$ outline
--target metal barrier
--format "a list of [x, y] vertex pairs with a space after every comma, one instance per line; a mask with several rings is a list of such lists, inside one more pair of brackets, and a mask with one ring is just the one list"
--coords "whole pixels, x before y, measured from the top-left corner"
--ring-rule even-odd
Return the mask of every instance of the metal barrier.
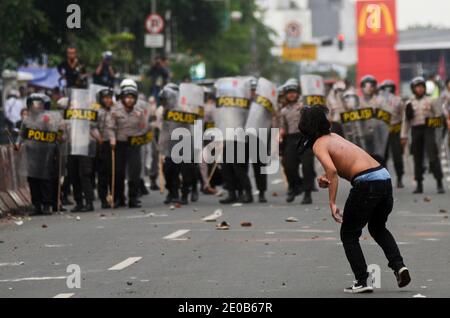
[[26, 178], [22, 172], [20, 171], [23, 152], [16, 152], [11, 145], [5, 145], [0, 147], [0, 214], [4, 214], [12, 212], [19, 212], [27, 210], [31, 205], [31, 198]]

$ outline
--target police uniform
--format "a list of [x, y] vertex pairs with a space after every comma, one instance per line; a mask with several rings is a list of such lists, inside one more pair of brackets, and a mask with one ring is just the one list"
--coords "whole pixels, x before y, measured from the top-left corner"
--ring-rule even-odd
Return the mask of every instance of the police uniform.
[[116, 178], [115, 187], [115, 207], [125, 206], [125, 180], [127, 175], [128, 185], [128, 204], [130, 208], [139, 207], [139, 203], [138, 198], [142, 165], [141, 154], [142, 140], [144, 137], [142, 132], [148, 124], [144, 115], [144, 110], [140, 108], [137, 104], [129, 111], [120, 101], [113, 110], [108, 118], [107, 127], [112, 145], [116, 144], [115, 148], [116, 158], [115, 174]]
[[[203, 105], [203, 91], [199, 86], [192, 84], [183, 84], [179, 87], [171, 82], [161, 91], [160, 97], [164, 104], [163, 125], [159, 141], [161, 154], [165, 157], [163, 167], [163, 171], [168, 192], [165, 204], [175, 203], [188, 204], [188, 197], [190, 192], [192, 194], [191, 201], [195, 201], [199, 198], [195, 196], [196, 190], [196, 167], [193, 162], [194, 156], [193, 141], [192, 145], [190, 162], [174, 160], [180, 158], [173, 158], [172, 153], [173, 147], [180, 141], [176, 140], [172, 140], [172, 134], [176, 129], [181, 128], [185, 131], [189, 131], [189, 136], [183, 137], [193, 139], [192, 133], [194, 122], [201, 116], [199, 108]], [[192, 105], [192, 99], [198, 99], [197, 105]], [[181, 92], [188, 94], [180, 97]], [[180, 189], [182, 196], [180, 201], [179, 193]], [[178, 154], [184, 159], [183, 154]], [[196, 93], [191, 95], [194, 91]]]
[[[430, 169], [438, 183], [438, 189], [440, 193], [444, 192], [442, 181], [443, 177], [443, 173], [439, 156], [439, 149], [436, 140], [436, 131], [429, 119], [442, 117], [442, 111], [436, 102], [433, 102], [431, 98], [427, 96], [420, 97], [415, 96], [406, 103], [406, 110], [403, 119], [403, 125], [401, 135], [402, 139], [407, 139], [411, 129], [412, 142], [411, 147], [414, 160], [414, 169], [415, 179], [418, 184], [415, 193], [423, 193], [423, 181], [425, 152], [429, 160]], [[425, 85], [425, 80], [417, 81], [412, 82], [413, 89], [419, 85]]]
[[[93, 177], [94, 173], [94, 162], [96, 154], [96, 142], [93, 136], [99, 135], [95, 120], [98, 115], [97, 111], [92, 108], [89, 91], [82, 89], [72, 89], [69, 107], [66, 111], [67, 129], [69, 137], [69, 148], [70, 150], [67, 163], [69, 179], [73, 187], [73, 194], [76, 204], [75, 208], [70, 211], [74, 213], [95, 211], [93, 203], [95, 198], [94, 193]], [[78, 111], [83, 113], [82, 117], [78, 118]], [[84, 112], [88, 108], [88, 113]]]
[[[301, 194], [306, 187], [302, 179], [299, 174], [299, 168], [301, 161], [297, 153], [297, 145], [301, 135], [298, 127], [300, 120], [300, 112], [303, 106], [302, 102], [297, 102], [286, 105], [281, 111], [280, 118], [280, 126], [285, 131], [285, 135], [283, 139], [284, 143], [283, 164], [289, 187], [289, 193], [297, 195]], [[310, 172], [303, 170], [304, 177]], [[313, 185], [309, 185], [311, 189]]]
[[343, 91], [333, 88], [330, 92], [326, 100], [329, 111], [329, 117], [332, 126], [331, 131], [343, 137], [344, 133], [341, 121], [340, 114], [345, 111], [345, 106], [343, 98]]
[[[385, 157], [386, 163], [389, 159], [390, 153], [392, 156], [397, 177], [397, 184], [399, 188], [403, 188], [402, 178], [404, 174], [404, 166], [401, 142], [401, 132], [403, 116], [405, 109], [404, 105], [400, 97], [395, 95], [393, 92], [389, 91], [388, 83], [387, 81], [381, 85], [382, 92], [380, 94], [383, 104], [383, 108], [391, 115], [390, 120], [388, 147], [386, 150], [386, 155]], [[391, 88], [395, 93], [395, 84], [391, 83]]]
[[30, 188], [31, 198], [35, 214], [51, 214], [51, 207], [55, 208], [54, 202], [55, 200], [54, 182], [55, 172], [55, 159], [57, 155], [57, 147], [58, 131], [61, 126], [61, 117], [55, 112], [47, 111], [50, 107], [50, 101], [47, 96], [40, 94], [32, 94], [27, 100], [27, 107], [29, 110], [29, 115], [22, 123], [19, 135], [20, 151], [24, 153], [25, 161], [20, 163], [25, 165], [20, 170], [25, 173]]
[[97, 187], [98, 195], [102, 203], [102, 208], [109, 208], [110, 206], [107, 200], [107, 196], [113, 190], [111, 189], [112, 183], [112, 151], [110, 141], [110, 136], [107, 130], [107, 126], [108, 118], [111, 114], [112, 108], [110, 109], [103, 107], [99, 111], [98, 127], [102, 142], [98, 144], [97, 156], [96, 160], [97, 174]]

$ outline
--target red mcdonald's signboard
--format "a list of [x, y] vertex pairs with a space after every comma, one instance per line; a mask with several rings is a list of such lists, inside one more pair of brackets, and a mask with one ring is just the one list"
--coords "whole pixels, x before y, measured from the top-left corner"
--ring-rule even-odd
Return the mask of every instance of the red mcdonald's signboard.
[[389, 78], [398, 84], [399, 80], [399, 58], [396, 50], [396, 46], [398, 39], [396, 19], [396, 0], [357, 0], [357, 21], [358, 49], [357, 82], [365, 75], [370, 74], [375, 76], [380, 82]]

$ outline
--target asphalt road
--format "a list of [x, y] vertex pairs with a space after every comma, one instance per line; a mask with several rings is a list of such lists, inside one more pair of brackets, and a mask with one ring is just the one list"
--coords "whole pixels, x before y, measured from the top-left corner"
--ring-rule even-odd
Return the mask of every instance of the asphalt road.
[[[450, 297], [450, 194], [437, 195], [432, 176], [427, 176], [425, 195], [412, 196], [413, 185], [409, 176], [406, 189], [395, 191], [395, 209], [390, 218], [389, 227], [398, 241], [413, 280], [409, 287], [399, 290], [381, 250], [365, 231], [361, 240], [368, 264], [378, 264], [381, 268], [381, 288], [371, 295], [358, 296], [346, 295], [342, 291], [354, 281], [339, 238], [339, 226], [332, 220], [328, 207], [327, 192], [314, 193], [314, 205], [300, 206], [301, 196], [292, 204], [285, 203], [285, 189], [281, 178], [274, 176], [271, 180], [268, 204], [254, 204], [238, 207], [220, 206], [216, 196], [201, 196], [200, 202], [172, 210], [163, 204], [163, 196], [154, 192], [143, 200], [144, 208], [135, 210], [110, 210], [84, 214], [60, 214], [52, 216], [2, 220], [0, 226], [0, 297], [194, 297], [249, 297], [253, 298], [294, 297], [413, 297], [419, 295], [427, 297]], [[70, 264], [79, 265], [81, 272], [80, 288], [68, 289], [67, 269]], [[342, 208], [351, 185], [341, 181], [338, 203]], [[223, 214], [216, 222], [204, 222], [203, 218], [212, 214], [221, 207]], [[226, 221], [232, 226], [228, 231], [215, 230], [216, 223]], [[252, 227], [241, 227], [243, 221], [252, 222]], [[288, 217], [296, 217], [299, 222], [285, 222]]]

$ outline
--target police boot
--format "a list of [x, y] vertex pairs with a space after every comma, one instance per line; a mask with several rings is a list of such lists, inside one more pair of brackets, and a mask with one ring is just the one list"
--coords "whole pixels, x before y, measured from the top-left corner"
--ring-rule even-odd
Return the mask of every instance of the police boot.
[[445, 190], [444, 188], [442, 179], [437, 181], [438, 194], [445, 194]]
[[83, 204], [80, 202], [78, 202], [74, 208], [69, 212], [74, 213], [76, 213], [83, 212], [84, 208]]
[[80, 212], [94, 212], [95, 208], [94, 207], [93, 202], [87, 202], [87, 203]]
[[44, 205], [42, 211], [42, 215], [52, 215], [52, 213], [50, 209], [50, 206], [46, 205]]
[[402, 180], [402, 176], [398, 176], [397, 183], [397, 188], [399, 189], [403, 189], [404, 187], [403, 181]]
[[126, 207], [126, 204], [124, 199], [121, 199], [117, 200], [114, 204], [114, 208], [116, 209]]
[[180, 201], [179, 199], [179, 203], [182, 205], [188, 205], [189, 201], [188, 200], [188, 193], [183, 193], [181, 199]]
[[62, 205], [65, 206], [69, 206], [74, 204], [73, 202], [69, 200], [67, 196], [63, 196], [61, 202]]
[[149, 192], [146, 186], [145, 185], [144, 179], [143, 181], [141, 178], [140, 183], [140, 193], [144, 196], [149, 195]]
[[33, 209], [33, 212], [29, 214], [31, 215], [29, 216], [41, 215], [42, 213], [42, 208], [40, 206], [38, 207], [35, 206]]
[[151, 183], [150, 188], [151, 191], [159, 191], [160, 189], [158, 185], [157, 184], [155, 179], [151, 179]]
[[220, 204], [232, 204], [237, 202], [237, 198], [235, 192], [236, 191], [228, 191], [228, 197], [224, 199], [219, 201]]
[[140, 208], [142, 207], [140, 203], [137, 199], [131, 199], [130, 198], [128, 207], [132, 209], [136, 208]]
[[52, 208], [53, 213], [62, 212], [67, 212], [67, 208], [66, 210], [62, 205], [58, 208], [60, 209], [58, 209], [57, 205], [53, 205]]
[[172, 194], [169, 192], [166, 197], [165, 202], [164, 200], [164, 204], [169, 205], [171, 202], [172, 204]]
[[301, 203], [303, 205], [309, 205], [313, 203], [312, 199], [311, 192], [307, 191], [306, 193], [305, 191], [304, 197]]
[[199, 195], [197, 187], [195, 187], [192, 189], [191, 196], [191, 202], [197, 202], [199, 199]]
[[295, 200], [296, 196], [300, 195], [301, 193], [301, 191], [297, 188], [295, 189], [289, 190], [286, 200], [287, 203], [291, 203]]
[[252, 203], [254, 201], [253, 196], [251, 190], [245, 190], [243, 194], [240, 196], [238, 201], [241, 203], [246, 204]]
[[102, 200], [101, 207], [103, 209], [111, 209], [111, 205], [105, 200]]
[[265, 192], [261, 191], [259, 193], [259, 202], [262, 203], [267, 203], [267, 199], [265, 197]]
[[417, 186], [414, 192], [412, 193], [415, 194], [422, 194], [423, 192], [423, 185], [422, 181], [418, 181], [420, 182], [417, 182]]

